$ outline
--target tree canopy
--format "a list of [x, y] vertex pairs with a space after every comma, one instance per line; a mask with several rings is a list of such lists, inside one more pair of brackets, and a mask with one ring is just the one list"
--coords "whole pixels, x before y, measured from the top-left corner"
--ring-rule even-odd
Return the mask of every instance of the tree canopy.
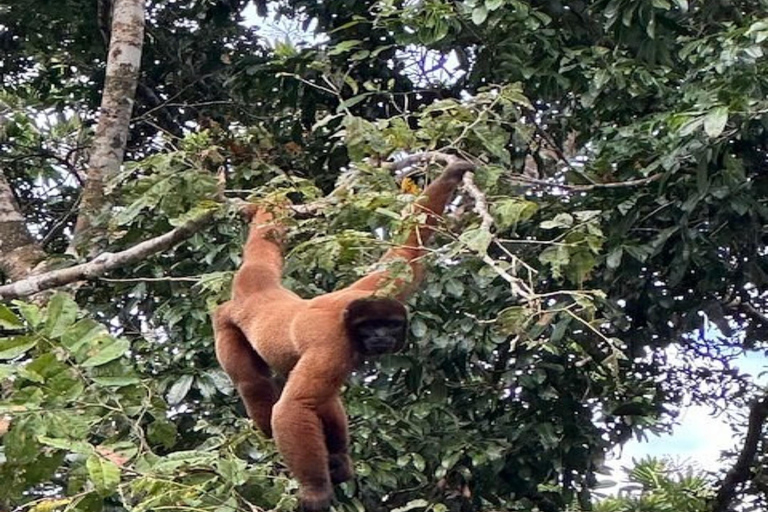
[[[766, 251], [768, 212], [768, 2], [764, 0], [482, 0], [245, 2], [241, 0], [9, 0], [0, 9], [0, 387], [0, 509], [28, 511], [293, 510], [296, 488], [271, 443], [251, 429], [230, 383], [215, 361], [209, 312], [228, 297], [231, 278], [240, 261], [244, 227], [236, 212], [242, 201], [285, 197], [306, 210], [290, 220], [285, 283], [305, 298], [339, 288], [358, 278], [414, 221], [399, 214], [421, 191], [431, 169], [402, 180], [384, 164], [425, 150], [458, 155], [478, 164], [441, 228], [421, 291], [410, 302], [410, 340], [406, 351], [368, 362], [355, 372], [344, 393], [350, 415], [357, 480], [337, 489], [337, 511], [400, 511], [593, 510], [607, 453], [633, 437], [668, 431], [682, 405], [697, 402], [727, 413], [744, 439], [715, 478], [717, 486], [679, 510], [727, 510], [737, 502], [766, 507], [764, 478], [767, 396], [732, 363], [743, 352], [767, 350], [768, 266]], [[688, 484], [669, 480], [676, 502]]]

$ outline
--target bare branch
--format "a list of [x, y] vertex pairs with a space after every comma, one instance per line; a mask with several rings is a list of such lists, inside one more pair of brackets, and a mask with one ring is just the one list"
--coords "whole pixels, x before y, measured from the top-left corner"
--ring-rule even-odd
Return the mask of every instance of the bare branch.
[[746, 436], [737, 460], [731, 469], [726, 474], [712, 503], [712, 512], [728, 512], [731, 503], [736, 494], [736, 488], [741, 484], [748, 481], [752, 475], [751, 468], [758, 450], [758, 445], [762, 438], [763, 427], [768, 416], [768, 394], [761, 399], [751, 404]]
[[597, 189], [602, 189], [625, 188], [645, 185], [657, 181], [662, 178], [663, 174], [657, 174], [644, 178], [620, 182], [598, 183], [586, 185], [572, 185], [556, 183], [546, 180], [519, 175], [515, 175], [511, 176], [511, 180], [520, 182], [544, 186], [554, 188], [560, 188], [566, 190], [580, 192], [589, 191]]
[[216, 210], [210, 210], [166, 233], [140, 243], [128, 249], [115, 253], [103, 253], [90, 261], [76, 266], [52, 271], [37, 275], [0, 287], [0, 300], [5, 300], [33, 295], [41, 291], [78, 281], [97, 278], [110, 270], [133, 263], [170, 248], [179, 242], [191, 236], [211, 221]]
[[[474, 182], [474, 173], [469, 172], [464, 175], [463, 181], [464, 189], [474, 201], [474, 209], [481, 219], [480, 229], [486, 231], [490, 232], [493, 225], [493, 218], [489, 212], [486, 198]], [[533, 291], [520, 279], [512, 275], [503, 269], [499, 261], [495, 260], [485, 252], [480, 255], [482, 260], [501, 277], [510, 284], [513, 293], [528, 300], [532, 299], [533, 295]], [[511, 256], [516, 260], [518, 258]]]
[[181, 276], [177, 277], [171, 276], [165, 276], [163, 277], [148, 277], [126, 278], [112, 278], [98, 277], [99, 281], [121, 283], [153, 282], [198, 282], [203, 276]]
[[484, 194], [479, 189], [474, 182], [474, 173], [469, 172], [464, 175], [463, 182], [463, 189], [473, 198], [475, 203], [474, 208], [475, 212], [481, 217], [481, 224], [480, 229], [488, 231], [492, 228], [494, 221], [488, 210], [487, 201]]
[[[652, 183], [662, 178], [664, 174], [658, 174], [643, 178], [621, 182], [601, 183], [597, 183], [585, 185], [573, 185], [556, 183], [548, 180], [533, 178], [526, 176], [516, 174], [509, 176], [513, 181], [561, 189], [578, 192], [582, 192], [600, 189], [624, 188], [640, 186]], [[421, 163], [436, 162], [444, 165], [448, 165], [456, 161], [464, 160], [463, 158], [443, 152], [437, 151], [428, 151], [420, 153], [414, 154], [395, 162], [388, 162], [383, 164], [384, 168], [394, 171], [399, 171]], [[475, 188], [478, 193], [480, 191]]]
[[384, 168], [396, 172], [421, 163], [427, 163], [433, 161], [446, 166], [463, 159], [447, 153], [435, 151], [427, 151], [407, 156], [401, 160], [393, 162], [388, 162], [383, 164]]

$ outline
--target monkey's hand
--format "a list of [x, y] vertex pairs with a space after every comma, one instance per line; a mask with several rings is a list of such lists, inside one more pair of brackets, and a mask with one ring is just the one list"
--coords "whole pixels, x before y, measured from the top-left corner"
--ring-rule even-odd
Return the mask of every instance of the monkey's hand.
[[275, 219], [280, 217], [290, 210], [291, 202], [284, 198], [269, 198], [256, 203], [246, 203], [240, 207], [239, 212], [245, 221], [259, 225], [264, 225], [274, 222]]
[[447, 165], [441, 176], [448, 181], [456, 184], [460, 183], [465, 173], [474, 171], [476, 166], [473, 164], [465, 160], [454, 160]]

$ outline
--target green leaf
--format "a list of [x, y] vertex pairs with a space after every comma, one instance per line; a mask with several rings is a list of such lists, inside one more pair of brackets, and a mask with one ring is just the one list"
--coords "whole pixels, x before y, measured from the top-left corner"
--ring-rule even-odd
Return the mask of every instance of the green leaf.
[[50, 300], [48, 304], [45, 331], [50, 337], [59, 337], [75, 322], [78, 312], [78, 307], [74, 300], [67, 294], [63, 293], [56, 293]]
[[229, 395], [233, 392], [233, 386], [231, 381], [228, 375], [222, 370], [217, 368], [206, 371], [205, 375], [210, 378], [214, 385], [220, 392], [224, 394]]
[[562, 276], [562, 268], [569, 264], [570, 259], [570, 255], [567, 247], [562, 245], [560, 245], [547, 247], [539, 256], [539, 260], [541, 263], [551, 265], [553, 277], [558, 278]]
[[61, 337], [62, 344], [72, 352], [76, 353], [84, 346], [95, 344], [99, 338], [108, 337], [108, 333], [104, 326], [89, 318], [85, 318], [67, 328]]
[[172, 448], [176, 442], [178, 432], [175, 424], [169, 420], [163, 419], [159, 419], [150, 424], [147, 430], [147, 434], [150, 441], [157, 444], [162, 444], [167, 449]]
[[472, 14], [472, 20], [475, 25], [480, 25], [485, 22], [488, 16], [488, 10], [484, 4], [473, 9]]
[[425, 336], [427, 332], [427, 328], [426, 324], [422, 319], [417, 317], [411, 321], [410, 325], [410, 329], [413, 336], [417, 338], [421, 338]]
[[0, 304], [0, 327], [8, 329], [19, 329], [23, 327], [23, 322], [9, 309], [4, 305]]
[[485, 7], [490, 11], [494, 11], [501, 7], [505, 2], [505, 0], [486, 0], [485, 3]]
[[589, 276], [596, 264], [596, 260], [592, 253], [587, 250], [578, 250], [571, 254], [568, 268], [569, 272], [569, 279], [581, 287], [585, 279]]
[[606, 264], [609, 269], [614, 269], [618, 268], [621, 262], [623, 254], [623, 248], [619, 247], [612, 250], [608, 255], [606, 259]]
[[231, 485], [238, 486], [243, 485], [246, 481], [248, 477], [246, 464], [243, 460], [235, 458], [228, 459], [221, 459], [217, 461], [216, 465], [218, 472], [227, 483]]
[[362, 42], [359, 40], [345, 40], [335, 45], [327, 52], [329, 56], [339, 55], [348, 52], [357, 46]]
[[709, 112], [704, 119], [704, 129], [706, 134], [711, 138], [715, 138], [721, 135], [727, 123], [729, 111], [726, 106], [720, 106]]
[[480, 254], [486, 254], [488, 248], [493, 238], [492, 234], [486, 230], [477, 228], [468, 230], [461, 234], [459, 238], [460, 241], [472, 250]]
[[60, 438], [54, 438], [43, 436], [37, 436], [37, 439], [40, 443], [54, 448], [84, 455], [93, 454], [93, 446], [86, 442]]
[[11, 376], [17, 371], [18, 367], [17, 365], [7, 364], [0, 364], [0, 381], [4, 380]]
[[448, 293], [456, 297], [460, 297], [464, 294], [465, 290], [464, 285], [459, 281], [455, 279], [451, 279], [445, 284], [445, 288]]
[[86, 463], [89, 479], [93, 484], [97, 492], [103, 495], [107, 495], [114, 491], [117, 486], [120, 482], [121, 474], [120, 468], [113, 462], [93, 453], [87, 460]]
[[140, 383], [141, 379], [137, 377], [133, 376], [115, 376], [113, 377], [91, 377], [91, 380], [97, 384], [103, 387], [113, 387], [117, 388], [122, 387], [136, 385]]
[[497, 221], [498, 229], [503, 230], [516, 226], [520, 222], [528, 221], [538, 210], [538, 205], [533, 202], [518, 198], [509, 198], [497, 202], [493, 205], [492, 212]]
[[19, 311], [24, 318], [30, 325], [33, 328], [37, 328], [41, 323], [43, 319], [43, 316], [40, 309], [37, 305], [27, 303], [20, 301], [13, 301], [14, 305], [19, 308]]
[[523, 333], [529, 321], [533, 316], [531, 309], [525, 306], [512, 306], [501, 311], [497, 316], [496, 323], [505, 334], [516, 335]]
[[337, 108], [337, 112], [342, 112], [348, 109], [361, 102], [367, 98], [371, 96], [372, 93], [367, 93], [367, 92], [344, 100]]
[[698, 130], [702, 125], [705, 120], [701, 117], [695, 117], [689, 119], [685, 122], [679, 127], [679, 132], [680, 136], [686, 136], [690, 135]]
[[111, 343], [96, 347], [92, 350], [89, 351], [90, 357], [83, 362], [81, 366], [88, 367], [93, 367], [102, 365], [114, 360], [124, 355], [130, 347], [129, 341], [122, 339], [116, 339]]
[[37, 344], [38, 339], [27, 336], [19, 336], [17, 337], [0, 339], [0, 360], [4, 360], [15, 359], [26, 352]]
[[430, 503], [424, 499], [421, 498], [410, 501], [403, 506], [392, 509], [392, 512], [408, 512], [417, 509], [424, 509], [429, 507]]
[[540, 225], [541, 229], [545, 229], [546, 230], [550, 229], [563, 228], [569, 228], [573, 225], [574, 221], [573, 216], [567, 213], [562, 213], [557, 215], [556, 215], [554, 219], [542, 222]]
[[189, 391], [194, 380], [193, 376], [189, 374], [185, 374], [180, 377], [170, 388], [167, 395], [168, 404], [174, 405], [178, 404], [185, 398]]

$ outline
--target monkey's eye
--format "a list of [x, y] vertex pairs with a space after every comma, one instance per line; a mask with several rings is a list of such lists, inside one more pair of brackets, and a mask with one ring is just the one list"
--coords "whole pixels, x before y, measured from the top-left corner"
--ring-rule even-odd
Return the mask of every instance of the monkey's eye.
[[378, 319], [374, 320], [368, 320], [359, 324], [357, 328], [362, 331], [367, 331], [377, 329], [397, 330], [403, 327], [405, 323], [404, 321], [395, 319]]

